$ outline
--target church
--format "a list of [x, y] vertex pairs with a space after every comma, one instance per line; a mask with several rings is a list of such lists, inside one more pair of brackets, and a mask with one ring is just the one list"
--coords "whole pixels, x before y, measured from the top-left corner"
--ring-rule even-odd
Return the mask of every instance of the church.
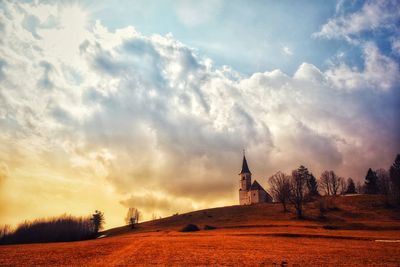
[[252, 183], [251, 180], [251, 173], [248, 166], [245, 154], [243, 154], [243, 158], [242, 169], [240, 173], [240, 184], [239, 195], [240, 205], [247, 205], [259, 203], [263, 203], [272, 202], [272, 198], [256, 180]]

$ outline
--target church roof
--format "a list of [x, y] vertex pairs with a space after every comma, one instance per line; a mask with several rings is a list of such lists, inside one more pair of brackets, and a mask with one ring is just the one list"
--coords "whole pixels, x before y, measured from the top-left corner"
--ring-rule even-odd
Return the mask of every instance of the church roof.
[[242, 169], [240, 173], [240, 174], [247, 173], [251, 173], [248, 166], [247, 161], [245, 157], [245, 154], [243, 157]]
[[251, 190], [261, 190], [265, 191], [263, 187], [255, 180], [254, 181], [251, 186], [250, 189]]

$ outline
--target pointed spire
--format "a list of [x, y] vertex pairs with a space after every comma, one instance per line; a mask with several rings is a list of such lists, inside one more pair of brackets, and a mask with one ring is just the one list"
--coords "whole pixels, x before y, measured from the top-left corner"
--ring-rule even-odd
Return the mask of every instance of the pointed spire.
[[251, 173], [249, 169], [245, 155], [245, 151], [243, 148], [243, 158], [242, 169], [240, 173], [240, 174], [247, 173]]

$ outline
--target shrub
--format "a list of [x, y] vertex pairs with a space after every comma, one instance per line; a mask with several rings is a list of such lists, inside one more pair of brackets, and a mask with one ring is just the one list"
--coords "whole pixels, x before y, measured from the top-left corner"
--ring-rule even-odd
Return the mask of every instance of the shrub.
[[191, 232], [198, 231], [200, 230], [197, 225], [193, 224], [189, 224], [187, 225], [181, 229], [181, 232]]
[[329, 230], [337, 230], [340, 228], [338, 226], [330, 225], [324, 225], [323, 228]]
[[216, 229], [216, 227], [208, 225], [205, 225], [204, 228], [204, 230], [212, 230]]

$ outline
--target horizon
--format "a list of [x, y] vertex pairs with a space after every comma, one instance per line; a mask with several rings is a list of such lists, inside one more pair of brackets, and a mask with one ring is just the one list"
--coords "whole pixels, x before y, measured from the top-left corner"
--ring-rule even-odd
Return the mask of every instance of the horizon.
[[363, 182], [368, 169], [388, 169], [400, 151], [400, 84], [400, 45], [399, 32], [400, 6], [394, 1], [279, 1], [181, 1], [162, 0], [149, 3], [144, 1], [97, 1], [65, 1], [4, 1], [0, 3], [0, 199], [0, 222], [14, 226], [22, 221], [67, 214], [81, 217], [99, 209], [106, 214], [106, 229], [122, 225], [128, 207], [137, 207], [148, 221], [154, 215], [164, 217], [181, 212], [238, 204], [239, 173], [244, 149], [254, 180], [265, 186], [269, 177], [278, 171], [289, 173], [303, 164], [318, 178], [324, 170], [333, 170], [340, 176]]

